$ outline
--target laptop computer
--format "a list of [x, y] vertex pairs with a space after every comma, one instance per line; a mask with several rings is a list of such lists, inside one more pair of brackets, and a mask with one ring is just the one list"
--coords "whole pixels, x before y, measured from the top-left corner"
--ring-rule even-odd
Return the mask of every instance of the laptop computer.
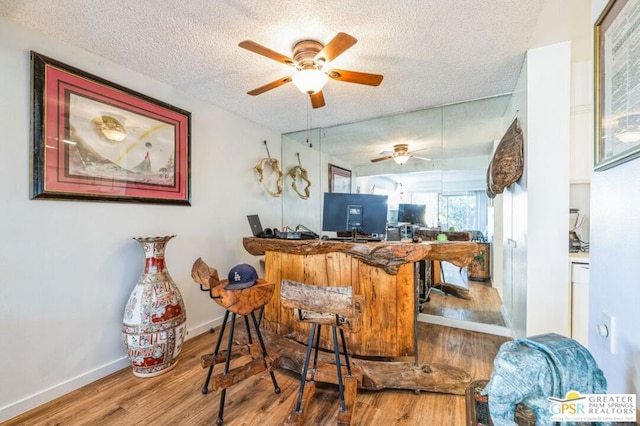
[[247, 217], [252, 233], [254, 237], [262, 237], [264, 236], [264, 232], [258, 215], [247, 215]]

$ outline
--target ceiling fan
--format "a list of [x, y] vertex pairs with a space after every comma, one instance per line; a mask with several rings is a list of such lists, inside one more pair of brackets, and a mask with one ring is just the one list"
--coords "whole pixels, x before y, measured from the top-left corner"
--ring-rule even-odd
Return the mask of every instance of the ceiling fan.
[[401, 165], [405, 164], [410, 158], [414, 158], [428, 161], [432, 160], [429, 158], [417, 156], [413, 153], [425, 150], [423, 149], [413, 151], [409, 151], [408, 144], [397, 144], [393, 146], [393, 151], [384, 151], [379, 154], [383, 157], [376, 158], [371, 160], [372, 163], [393, 159], [397, 163]]
[[328, 64], [356, 43], [357, 39], [346, 33], [340, 32], [326, 45], [314, 40], [303, 40], [295, 43], [292, 49], [292, 58], [274, 51], [255, 42], [248, 40], [243, 41], [238, 45], [243, 48], [289, 66], [296, 68], [294, 74], [279, 79], [247, 92], [250, 95], [255, 96], [293, 81], [296, 86], [304, 93], [309, 95], [313, 108], [319, 108], [325, 106], [325, 102], [322, 90], [329, 78], [340, 81], [374, 86], [378, 86], [383, 79], [382, 75], [337, 69], [331, 69], [325, 70]]

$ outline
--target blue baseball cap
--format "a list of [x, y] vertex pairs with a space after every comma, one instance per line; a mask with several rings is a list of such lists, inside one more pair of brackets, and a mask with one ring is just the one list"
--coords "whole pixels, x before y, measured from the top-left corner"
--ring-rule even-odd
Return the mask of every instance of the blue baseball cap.
[[258, 274], [254, 267], [247, 264], [238, 264], [229, 271], [228, 278], [228, 284], [223, 288], [226, 290], [241, 290], [253, 286], [258, 279]]

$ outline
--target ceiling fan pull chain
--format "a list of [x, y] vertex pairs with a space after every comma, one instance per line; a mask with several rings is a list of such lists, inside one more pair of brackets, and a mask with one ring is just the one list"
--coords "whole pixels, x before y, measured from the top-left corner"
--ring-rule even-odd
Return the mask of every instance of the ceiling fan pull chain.
[[308, 103], [307, 104], [307, 137], [306, 142], [309, 148], [313, 148], [313, 144], [311, 140], [311, 109]]

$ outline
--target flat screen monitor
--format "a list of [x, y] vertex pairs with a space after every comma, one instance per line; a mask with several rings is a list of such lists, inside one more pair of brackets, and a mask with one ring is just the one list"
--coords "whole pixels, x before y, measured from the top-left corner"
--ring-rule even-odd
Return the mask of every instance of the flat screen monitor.
[[398, 219], [397, 219], [399, 223], [406, 223], [423, 225], [425, 223], [426, 205], [414, 204], [399, 204], [398, 215]]
[[345, 232], [351, 232], [354, 227], [358, 234], [384, 236], [386, 232], [387, 222], [387, 209], [388, 197], [384, 195], [362, 194], [332, 193], [324, 193], [322, 231]]

